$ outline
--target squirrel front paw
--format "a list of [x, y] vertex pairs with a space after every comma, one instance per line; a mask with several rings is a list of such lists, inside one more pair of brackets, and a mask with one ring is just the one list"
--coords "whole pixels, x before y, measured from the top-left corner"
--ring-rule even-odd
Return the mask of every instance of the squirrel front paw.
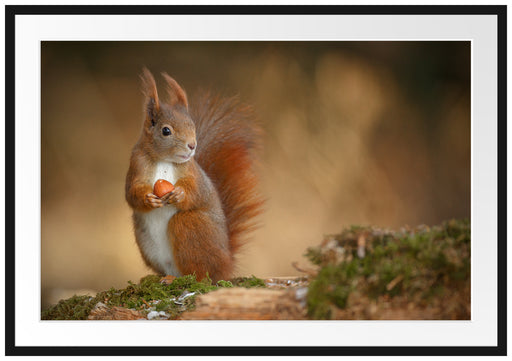
[[185, 197], [185, 193], [182, 187], [178, 186], [170, 193], [169, 199], [168, 197], [167, 201], [169, 204], [182, 202]]
[[154, 208], [158, 208], [163, 206], [164, 204], [162, 200], [158, 197], [152, 193], [147, 193], [144, 198], [144, 204], [149, 207]]

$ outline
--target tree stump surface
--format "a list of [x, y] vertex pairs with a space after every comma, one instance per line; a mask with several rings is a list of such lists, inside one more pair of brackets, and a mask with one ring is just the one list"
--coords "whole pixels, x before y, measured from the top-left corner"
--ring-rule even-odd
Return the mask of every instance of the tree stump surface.
[[244, 288], [225, 288], [199, 296], [196, 300], [196, 306], [195, 310], [184, 312], [179, 319], [186, 320], [301, 320], [306, 319], [306, 311], [303, 303], [295, 290], [286, 290], [255, 288], [248, 289]]

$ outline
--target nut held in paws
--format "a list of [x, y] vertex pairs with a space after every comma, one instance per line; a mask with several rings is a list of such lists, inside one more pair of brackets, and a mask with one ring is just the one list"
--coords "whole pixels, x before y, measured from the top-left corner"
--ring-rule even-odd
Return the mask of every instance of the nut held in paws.
[[159, 179], [155, 182], [153, 192], [156, 196], [160, 198], [174, 190], [174, 188], [173, 184], [163, 179]]

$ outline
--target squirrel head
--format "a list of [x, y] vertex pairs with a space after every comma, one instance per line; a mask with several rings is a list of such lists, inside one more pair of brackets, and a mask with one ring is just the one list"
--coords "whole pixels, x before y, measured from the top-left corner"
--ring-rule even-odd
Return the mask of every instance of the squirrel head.
[[143, 87], [143, 92], [146, 98], [145, 105], [145, 115], [143, 127], [142, 138], [143, 143], [154, 159], [161, 161], [167, 161], [175, 163], [184, 163], [191, 159], [195, 153], [197, 144], [196, 139], [195, 126], [188, 112], [188, 103], [186, 93], [178, 84], [175, 80], [166, 73], [161, 73], [167, 85], [167, 92], [169, 96], [168, 102], [164, 102], [159, 98], [155, 80], [152, 74], [147, 68], [143, 68], [143, 72], [141, 76]]

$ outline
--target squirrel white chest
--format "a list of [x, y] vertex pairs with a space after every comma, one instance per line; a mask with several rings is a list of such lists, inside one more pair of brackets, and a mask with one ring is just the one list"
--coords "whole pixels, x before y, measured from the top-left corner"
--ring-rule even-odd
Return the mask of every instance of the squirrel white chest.
[[[177, 211], [173, 205], [167, 205], [144, 213], [135, 214], [140, 219], [142, 227], [141, 232], [136, 232], [141, 250], [149, 260], [163, 272], [168, 275], [181, 276], [175, 265], [174, 257], [172, 247], [172, 241], [170, 237], [168, 228], [170, 220]], [[152, 183], [154, 184], [158, 179], [164, 179], [174, 184], [178, 180], [175, 167], [172, 163], [166, 162], [161, 162], [156, 165]]]
[[155, 173], [153, 179], [153, 184], [159, 179], [164, 179], [172, 183], [173, 184], [177, 181], [176, 170], [174, 164], [169, 162], [158, 162], [155, 168]]

